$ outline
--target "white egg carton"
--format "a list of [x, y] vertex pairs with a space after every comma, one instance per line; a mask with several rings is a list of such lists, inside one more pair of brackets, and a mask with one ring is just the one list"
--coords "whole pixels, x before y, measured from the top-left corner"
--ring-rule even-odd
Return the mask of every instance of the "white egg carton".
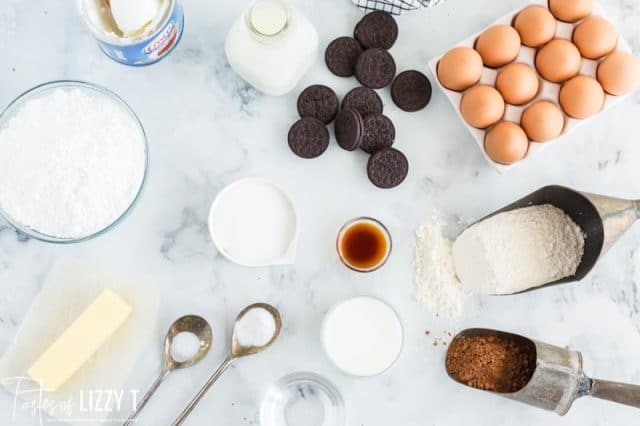
[[[497, 163], [490, 159], [484, 149], [485, 130], [472, 127], [466, 123], [460, 112], [460, 103], [464, 92], [457, 92], [446, 88], [438, 81], [436, 68], [439, 61], [446, 52], [429, 62], [429, 68], [438, 85], [449, 99], [460, 119], [471, 133], [484, 156], [489, 163], [500, 172], [504, 172], [526, 161], [543, 149], [557, 142], [560, 138], [579, 126], [597, 117], [603, 112], [611, 108], [630, 96], [630, 94], [619, 96], [606, 95], [604, 107], [600, 113], [585, 120], [579, 120], [568, 117], [565, 113], [565, 127], [561, 136], [557, 139], [541, 143], [531, 141], [527, 154], [522, 160], [511, 165], [505, 165]], [[540, 91], [534, 100], [527, 104], [518, 106], [506, 104], [503, 120], [520, 123], [521, 116], [526, 107], [539, 100], [550, 100], [559, 106], [559, 94], [561, 85], [547, 81], [539, 76], [541, 84]], [[450, 47], [447, 51], [456, 47], [474, 47], [476, 39], [488, 28], [497, 24], [504, 24], [511, 25], [516, 15], [528, 5], [526, 5], [501, 17], [481, 31]], [[527, 64], [537, 71], [535, 65], [535, 56], [537, 49], [522, 45], [519, 55], [515, 61]], [[571, 41], [574, 28], [580, 23], [569, 23], [557, 21], [556, 37]], [[484, 67], [481, 79], [479, 83], [495, 87], [497, 75], [502, 68], [494, 69]], [[595, 78], [599, 61], [582, 58], [581, 73]], [[629, 44], [618, 31], [618, 49], [627, 52], [632, 52]], [[592, 14], [610, 20], [605, 14], [600, 5], [596, 4]], [[532, 0], [529, 5], [535, 4], [547, 7], [549, 2], [542, 0]]]

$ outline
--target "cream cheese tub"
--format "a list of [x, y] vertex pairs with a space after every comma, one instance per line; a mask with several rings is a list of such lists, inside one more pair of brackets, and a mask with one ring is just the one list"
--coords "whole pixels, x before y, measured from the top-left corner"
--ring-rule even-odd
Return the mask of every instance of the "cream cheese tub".
[[[76, 0], [77, 7], [80, 17], [103, 52], [116, 62], [132, 66], [140, 66], [153, 64], [163, 58], [172, 51], [179, 42], [183, 33], [184, 23], [183, 10], [179, 0], [145, 0], [140, 7], [131, 7], [131, 3], [127, 3], [123, 0]], [[136, 29], [131, 27], [136, 22], [144, 22], [141, 27]], [[156, 10], [150, 9], [155, 4]]]

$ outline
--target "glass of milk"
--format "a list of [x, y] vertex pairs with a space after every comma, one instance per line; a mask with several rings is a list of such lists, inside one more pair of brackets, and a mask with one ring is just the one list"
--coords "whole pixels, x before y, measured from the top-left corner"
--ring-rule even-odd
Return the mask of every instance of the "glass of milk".
[[318, 47], [318, 35], [313, 25], [305, 16], [282, 0], [256, 0], [234, 23], [228, 33], [225, 44], [225, 52], [229, 63], [233, 70], [254, 87], [268, 95], [277, 96], [287, 93], [293, 89], [314, 61]]
[[376, 376], [384, 373], [392, 367], [400, 356], [404, 342], [404, 332], [401, 320], [395, 310], [385, 302], [377, 298], [369, 296], [360, 296], [344, 300], [333, 306], [326, 315], [322, 323], [321, 340], [324, 351], [331, 362], [340, 370], [350, 376], [365, 377]]

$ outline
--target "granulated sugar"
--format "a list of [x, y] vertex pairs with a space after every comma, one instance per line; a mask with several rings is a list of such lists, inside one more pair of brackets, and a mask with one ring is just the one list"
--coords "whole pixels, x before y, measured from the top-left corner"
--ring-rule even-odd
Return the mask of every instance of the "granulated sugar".
[[26, 100], [14, 111], [0, 130], [0, 207], [15, 222], [49, 236], [63, 238], [79, 238], [91, 235], [107, 227], [119, 217], [135, 199], [143, 179], [146, 161], [143, 134], [136, 122], [120, 103], [93, 89], [79, 86], [71, 88], [50, 88]]
[[431, 313], [451, 319], [459, 319], [463, 310], [465, 295], [461, 286], [456, 278], [452, 254], [452, 242], [443, 236], [441, 221], [436, 217], [429, 219], [416, 230], [415, 253], [415, 269], [416, 299]]
[[456, 240], [453, 245], [453, 254], [456, 273], [462, 285], [473, 293], [484, 294], [509, 294], [533, 288], [574, 274], [582, 259], [584, 248], [584, 237], [580, 228], [562, 210], [547, 204], [528, 207], [498, 214], [482, 221], [465, 230]]

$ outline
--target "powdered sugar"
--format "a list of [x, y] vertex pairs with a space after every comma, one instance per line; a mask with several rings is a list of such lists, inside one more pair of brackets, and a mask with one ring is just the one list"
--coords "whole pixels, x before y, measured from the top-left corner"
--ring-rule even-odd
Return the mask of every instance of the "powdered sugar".
[[453, 252], [456, 274], [464, 287], [475, 293], [486, 294], [510, 294], [539, 286], [574, 274], [582, 259], [584, 248], [584, 237], [580, 228], [561, 210], [548, 204], [523, 208], [498, 214], [482, 221], [465, 230], [456, 240], [453, 245]]
[[143, 181], [146, 159], [143, 133], [127, 109], [117, 101], [90, 87], [78, 85], [71, 87], [49, 87], [25, 99], [11, 114], [0, 130], [0, 207], [14, 222], [48, 236], [63, 238], [82, 238], [93, 234], [107, 227], [121, 216], [135, 198]]
[[452, 242], [443, 236], [441, 221], [436, 217], [432, 217], [416, 229], [415, 256], [415, 271], [416, 299], [430, 312], [455, 320], [461, 316], [464, 305], [465, 295], [461, 286], [456, 277], [452, 254]]

